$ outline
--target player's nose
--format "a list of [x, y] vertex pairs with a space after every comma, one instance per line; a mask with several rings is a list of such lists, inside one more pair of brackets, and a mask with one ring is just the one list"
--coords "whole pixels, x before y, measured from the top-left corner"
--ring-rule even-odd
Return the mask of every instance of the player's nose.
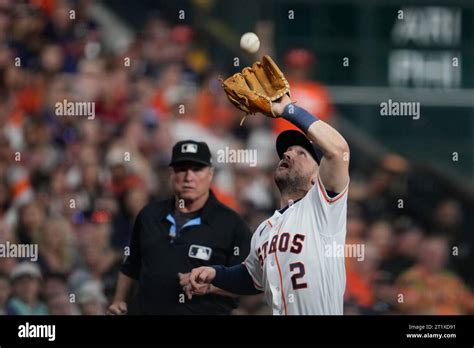
[[284, 152], [283, 155], [283, 159], [289, 160], [291, 159], [290, 150], [288, 150]]

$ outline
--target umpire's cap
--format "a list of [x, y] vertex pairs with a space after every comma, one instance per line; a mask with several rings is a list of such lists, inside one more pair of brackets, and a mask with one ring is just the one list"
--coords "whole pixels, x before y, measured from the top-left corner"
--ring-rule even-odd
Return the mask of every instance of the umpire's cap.
[[208, 166], [212, 166], [212, 160], [210, 150], [208, 146], [205, 142], [199, 142], [192, 140], [183, 140], [185, 141], [180, 141], [175, 144], [172, 150], [172, 158], [170, 164], [172, 166], [178, 163], [183, 162], [193, 162], [202, 164]]
[[276, 148], [279, 158], [282, 159], [284, 153], [290, 146], [298, 145], [306, 149], [312, 156], [319, 165], [321, 159], [323, 155], [321, 151], [301, 132], [296, 130], [288, 130], [279, 134], [276, 141]]

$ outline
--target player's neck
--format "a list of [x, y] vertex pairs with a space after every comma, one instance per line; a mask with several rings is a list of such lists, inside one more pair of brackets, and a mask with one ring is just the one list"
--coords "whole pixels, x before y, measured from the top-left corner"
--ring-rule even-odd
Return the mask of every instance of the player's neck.
[[282, 209], [291, 204], [302, 198], [306, 195], [307, 191], [303, 190], [297, 190], [299, 191], [286, 192], [282, 192], [281, 194], [280, 205], [280, 209]]

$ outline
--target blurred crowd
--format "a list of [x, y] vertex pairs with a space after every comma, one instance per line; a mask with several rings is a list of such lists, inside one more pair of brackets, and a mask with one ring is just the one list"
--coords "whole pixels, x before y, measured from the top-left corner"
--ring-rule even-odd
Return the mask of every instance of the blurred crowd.
[[[274, 121], [263, 117], [249, 116], [240, 127], [242, 113], [231, 105], [222, 91], [218, 78], [228, 72], [212, 70], [212, 55], [200, 42], [199, 34], [191, 26], [170, 24], [161, 16], [151, 16], [125, 51], [115, 54], [105, 46], [101, 26], [90, 17], [91, 1], [39, 0], [22, 1], [0, 0], [0, 217], [0, 242], [38, 244], [38, 262], [0, 256], [0, 314], [103, 314], [114, 290], [117, 274], [127, 247], [134, 218], [149, 200], [169, 197], [168, 166], [172, 147], [176, 141], [190, 138], [207, 142], [214, 154], [220, 149], [256, 149], [258, 166], [241, 163], [215, 163], [216, 171], [213, 189], [219, 199], [242, 215], [252, 230], [277, 207], [276, 188], [271, 177], [277, 160], [273, 142], [279, 132], [292, 126], [283, 120]], [[399, 207], [400, 181], [411, 171], [408, 162], [393, 155], [375, 166], [360, 163], [352, 168], [347, 243], [365, 245], [365, 259], [347, 258], [346, 314], [391, 314], [395, 313], [454, 314], [474, 313], [472, 278], [459, 264], [453, 246], [459, 246], [459, 256], [469, 253], [469, 246], [461, 243], [467, 231], [463, 208], [457, 200], [449, 198], [439, 201], [429, 221], [418, 221], [416, 213]], [[333, 107], [324, 87], [310, 78], [315, 61], [313, 54], [306, 49], [290, 49], [282, 59], [294, 99], [325, 121], [333, 122]], [[57, 116], [55, 104], [64, 100], [95, 103], [95, 118]], [[269, 314], [261, 296], [243, 298], [235, 314]], [[405, 202], [411, 196], [406, 191]]]

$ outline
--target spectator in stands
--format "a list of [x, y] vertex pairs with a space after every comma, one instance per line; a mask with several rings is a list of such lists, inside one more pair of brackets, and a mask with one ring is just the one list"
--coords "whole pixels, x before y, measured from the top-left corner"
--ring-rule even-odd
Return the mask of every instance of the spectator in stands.
[[86, 315], [105, 315], [106, 309], [107, 300], [101, 288], [101, 284], [95, 281], [88, 281], [81, 287], [78, 293], [78, 302], [81, 314]]
[[474, 235], [469, 230], [464, 220], [463, 208], [458, 200], [451, 198], [440, 200], [436, 206], [431, 223], [431, 229], [435, 235], [440, 235], [444, 236], [448, 239], [449, 245], [454, 252], [450, 254], [449, 267], [463, 277], [463, 278], [472, 288], [474, 285], [474, 254]]
[[38, 262], [42, 269], [43, 273], [59, 273], [68, 274], [70, 273], [75, 262], [75, 246], [70, 224], [67, 220], [61, 217], [47, 219], [43, 225], [40, 233], [38, 237], [38, 243], [39, 255]]
[[[373, 245], [365, 242], [363, 257], [355, 255], [346, 255], [346, 288], [344, 296], [345, 301], [351, 306], [353, 306], [352, 310], [356, 311], [359, 314], [373, 314], [373, 306], [375, 303], [375, 297], [373, 285], [377, 275], [377, 268], [379, 260], [379, 256], [377, 248]], [[347, 245], [354, 245], [356, 244], [345, 244]]]
[[450, 242], [457, 241], [461, 235], [463, 228], [463, 222], [462, 209], [460, 204], [457, 200], [453, 199], [445, 199], [438, 203], [435, 209], [433, 218], [432, 229], [436, 234], [441, 234], [447, 237]]
[[6, 315], [7, 313], [7, 303], [10, 296], [11, 290], [10, 282], [8, 276], [2, 273], [0, 273], [0, 315]]
[[50, 273], [45, 276], [43, 283], [42, 296], [46, 301], [50, 298], [59, 295], [69, 294], [67, 282], [67, 276], [62, 273]]
[[16, 231], [16, 235], [20, 243], [24, 244], [28, 244], [35, 243], [39, 236], [40, 232], [45, 220], [45, 210], [43, 206], [37, 202], [33, 201], [21, 207], [19, 213], [19, 219]]
[[416, 261], [420, 246], [423, 240], [423, 231], [419, 228], [415, 226], [409, 226], [397, 232], [399, 233], [395, 238], [395, 244], [391, 257], [381, 261], [380, 270], [381, 277], [386, 280], [389, 284], [393, 284], [401, 273], [414, 265]]
[[402, 273], [396, 283], [400, 294], [404, 297], [399, 303], [399, 309], [400, 313], [415, 314], [445, 315], [468, 314], [474, 314], [474, 297], [472, 293], [458, 276], [444, 268], [449, 255], [448, 243], [445, 237], [436, 236], [426, 238], [420, 247], [418, 261], [413, 267]]
[[100, 179], [101, 170], [98, 164], [88, 163], [90, 164], [84, 164], [80, 170], [81, 174], [81, 180], [78, 185], [77, 196], [81, 203], [81, 210], [87, 213], [92, 213], [96, 209], [95, 204], [96, 198], [100, 196], [104, 190], [103, 188], [103, 184]]
[[[309, 49], [301, 48], [293, 48], [286, 53], [284, 58], [285, 66], [285, 74], [291, 87], [292, 99], [296, 101], [299, 105], [307, 110], [312, 114], [325, 121], [330, 123], [333, 112], [333, 107], [328, 92], [325, 87], [321, 84], [311, 80], [311, 75], [315, 62], [315, 56]], [[297, 129], [288, 122], [280, 118], [272, 123], [274, 132], [278, 134], [284, 130], [289, 129]]]
[[4, 257], [0, 258], [0, 273], [7, 274], [5, 275], [10, 275], [13, 270], [17, 264], [17, 258], [9, 257]]
[[[7, 184], [4, 179], [0, 180], [0, 219], [2, 219], [6, 217], [9, 213], [10, 209], [10, 199], [11, 201], [10, 195]], [[0, 144], [1, 147], [4, 144]]]
[[47, 303], [48, 311], [50, 315], [75, 315], [79, 313], [75, 306], [71, 301], [70, 295], [66, 294], [56, 294], [48, 298]]
[[110, 215], [104, 212], [95, 212], [91, 218], [90, 222], [85, 223], [80, 233], [84, 233], [80, 248], [81, 256], [84, 264], [74, 272], [73, 278], [82, 277], [87, 280], [94, 280], [102, 282], [106, 296], [110, 296], [114, 293], [117, 275], [120, 268], [121, 262], [125, 254], [125, 250], [117, 252], [111, 248], [110, 241], [111, 226], [110, 223]]
[[125, 160], [124, 156], [126, 151], [115, 151], [110, 153], [107, 160], [109, 165], [111, 175], [111, 179], [106, 185], [107, 190], [115, 196], [119, 200], [123, 199], [125, 192], [132, 187], [136, 187], [143, 184], [143, 178], [133, 172], [129, 164]]
[[44, 315], [48, 314], [48, 310], [44, 303], [41, 302], [39, 298], [42, 275], [39, 267], [35, 264], [28, 262], [21, 262], [13, 270], [10, 276], [13, 290], [12, 293], [12, 297], [8, 303], [8, 308], [7, 312], [12, 315]]
[[347, 225], [347, 238], [346, 236], [347, 243], [358, 243], [362, 242], [365, 237], [365, 234], [367, 226], [367, 222], [364, 216], [360, 205], [353, 202], [348, 202]]
[[146, 190], [142, 187], [135, 187], [137, 188], [132, 188], [126, 191], [125, 196], [124, 203], [118, 214], [113, 219], [113, 229], [111, 238], [112, 238], [111, 242], [113, 247], [119, 250], [123, 251], [123, 248], [129, 244], [130, 238], [130, 232], [136, 217], [141, 209], [148, 203], [148, 195]]
[[405, 211], [399, 207], [405, 207], [406, 189], [406, 185], [396, 185], [401, 181], [407, 171], [408, 165], [405, 159], [397, 155], [389, 154], [382, 158], [373, 170], [370, 171], [368, 181], [363, 185], [354, 185], [351, 191], [351, 198], [355, 201], [359, 202], [363, 208], [364, 214], [370, 221], [379, 218], [393, 218]]
[[54, 315], [71, 315], [80, 314], [74, 303], [77, 302], [76, 295], [68, 289], [67, 279], [66, 275], [59, 273], [53, 273], [46, 276], [44, 282], [43, 292], [42, 294], [48, 308], [49, 314]]
[[373, 245], [377, 250], [378, 255], [381, 261], [389, 258], [394, 249], [395, 241], [392, 228], [389, 222], [385, 220], [380, 220], [374, 222], [369, 228], [367, 234], [367, 242]]

